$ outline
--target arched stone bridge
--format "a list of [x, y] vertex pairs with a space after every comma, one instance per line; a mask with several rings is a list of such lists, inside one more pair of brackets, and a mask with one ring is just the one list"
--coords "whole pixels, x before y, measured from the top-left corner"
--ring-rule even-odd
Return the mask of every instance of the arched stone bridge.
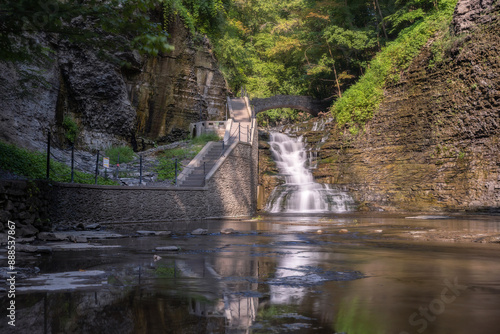
[[254, 108], [255, 114], [267, 110], [281, 108], [290, 108], [300, 110], [312, 114], [313, 116], [317, 116], [319, 112], [328, 111], [333, 99], [318, 100], [308, 96], [277, 95], [269, 98], [255, 98], [250, 101], [250, 103]]

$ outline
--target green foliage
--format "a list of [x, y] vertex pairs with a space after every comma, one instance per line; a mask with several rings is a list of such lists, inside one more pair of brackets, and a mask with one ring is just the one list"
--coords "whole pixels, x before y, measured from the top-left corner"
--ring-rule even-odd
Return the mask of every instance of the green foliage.
[[74, 120], [71, 116], [64, 116], [62, 125], [64, 132], [65, 138], [71, 143], [75, 143], [79, 130], [78, 126]]
[[178, 148], [166, 150], [158, 159], [158, 165], [155, 170], [158, 174], [158, 179], [161, 181], [175, 179], [175, 161], [177, 158], [178, 164], [177, 166], [178, 170], [178, 174], [182, 171], [181, 160], [192, 160], [209, 141], [219, 141], [220, 139], [218, 135], [214, 133], [206, 133], [208, 134], [203, 134], [190, 140], [190, 148]]
[[446, 29], [452, 17], [455, 0], [441, 0], [440, 9], [432, 11], [422, 20], [401, 31], [397, 39], [386, 46], [370, 64], [365, 74], [357, 83], [350, 87], [332, 107], [332, 112], [339, 125], [346, 124], [355, 129], [350, 132], [355, 134], [376, 112], [383, 98], [383, 92], [386, 84], [395, 83], [399, 80], [399, 73], [407, 69], [413, 59], [417, 56], [421, 49], [427, 42], [440, 29]]
[[[151, 13], [157, 9], [159, 5], [158, 0], [112, 0], [108, 1], [92, 0], [87, 1], [73, 0], [60, 1], [56, 0], [25, 0], [21, 1], [13, 0], [8, 0], [0, 2], [0, 60], [32, 62], [39, 58], [44, 46], [39, 44], [39, 38], [33, 33], [57, 33], [59, 38], [63, 40], [69, 40], [106, 50], [116, 51], [117, 49], [126, 50], [133, 46], [140, 51], [152, 55], [156, 55], [160, 52], [166, 52], [172, 49], [167, 40], [167, 35], [162, 26], [162, 22], [157, 22]], [[116, 38], [119, 35], [123, 37]]]
[[173, 278], [179, 275], [179, 273], [176, 273], [175, 267], [175, 263], [172, 264], [167, 266], [165, 265], [160, 265], [155, 268], [155, 272], [156, 276], [163, 278]]
[[114, 146], [105, 150], [105, 152], [106, 156], [110, 158], [110, 164], [117, 164], [119, 158], [119, 163], [127, 163], [133, 160], [136, 156], [136, 155], [131, 147], [127, 146]]
[[263, 127], [272, 126], [276, 126], [282, 124], [305, 121], [311, 117], [311, 115], [298, 110], [286, 108], [280, 109], [273, 109], [266, 111], [258, 113], [256, 117], [259, 126]]
[[[156, 171], [158, 174], [158, 180], [161, 181], [168, 180], [166, 179], [171, 180], [175, 179], [175, 159], [162, 157], [158, 159], [158, 166], [156, 167]], [[177, 169], [178, 174], [177, 175], [182, 171], [181, 165], [178, 162], [178, 171]]]
[[[366, 64], [372, 57], [382, 40], [377, 37], [379, 28], [373, 10], [372, 1], [364, 0], [345, 1], [341, 0], [322, 1], [296, 0], [290, 1], [268, 0], [255, 0], [253, 1], [236, 1], [227, 9], [228, 16], [222, 37], [214, 40], [216, 54], [232, 88], [237, 92], [244, 85], [251, 96], [266, 97], [278, 94], [310, 95], [322, 98], [338, 94], [365, 70]], [[384, 10], [391, 8], [389, 0], [380, 0]]]
[[219, 141], [220, 139], [220, 137], [215, 133], [206, 133], [191, 139], [191, 144], [196, 145], [204, 145], [210, 141]]
[[388, 331], [384, 322], [373, 314], [366, 306], [366, 302], [357, 297], [353, 297], [355, 298], [342, 300], [339, 306], [338, 314], [336, 319], [335, 328], [336, 332], [342, 332], [356, 334], [380, 334], [387, 333]]
[[[19, 148], [11, 144], [7, 144], [0, 141], [0, 169], [8, 171], [17, 175], [25, 177], [29, 179], [46, 179], [46, 154], [39, 152], [32, 152], [25, 149]], [[64, 164], [51, 160], [50, 165], [51, 170], [50, 179], [57, 182], [71, 182], [71, 169]], [[84, 173], [79, 171], [75, 171], [74, 176], [75, 183], [94, 184], [96, 179], [93, 174]], [[98, 177], [98, 184], [105, 185], [118, 185], [113, 181]]]
[[158, 166], [156, 167], [156, 171], [158, 174], [158, 180], [163, 181], [168, 179], [172, 180], [175, 179], [175, 160], [177, 159], [178, 162], [177, 165], [178, 170], [177, 171], [178, 175], [182, 171], [182, 167], [180, 162], [185, 159], [191, 160], [195, 157], [197, 153], [201, 150], [201, 146], [199, 147], [193, 147], [192, 149], [178, 148], [174, 149], [166, 150], [158, 160]]
[[422, 19], [426, 16], [426, 13], [433, 9], [438, 9], [438, 2], [444, 2], [437, 0], [397, 0], [395, 4], [397, 8], [396, 12], [388, 16], [383, 20], [388, 23], [390, 33], [396, 33], [401, 30], [409, 26]]
[[142, 53], [147, 54], [152, 56], [156, 56], [160, 53], [166, 53], [174, 50], [173, 46], [169, 45], [167, 41], [167, 36], [165, 35], [158, 36], [149, 34], [144, 34], [134, 38], [132, 43], [133, 47]]
[[172, 17], [179, 15], [193, 34], [197, 32], [204, 34], [209, 34], [213, 35], [219, 33], [220, 24], [224, 21], [227, 7], [230, 1], [226, 0], [160, 0], [164, 6], [164, 23], [167, 27]]

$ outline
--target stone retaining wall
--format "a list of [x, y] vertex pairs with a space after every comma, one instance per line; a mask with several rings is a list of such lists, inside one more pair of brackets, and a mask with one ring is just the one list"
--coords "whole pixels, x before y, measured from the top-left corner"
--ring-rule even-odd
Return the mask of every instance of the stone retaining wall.
[[250, 216], [254, 214], [256, 206], [257, 164], [257, 135], [254, 134], [254, 144], [238, 143], [220, 164], [219, 168], [210, 176], [205, 187], [196, 188], [170, 187], [166, 188], [144, 187], [96, 186], [68, 184], [58, 184], [54, 186], [50, 196], [51, 208], [50, 215], [52, 222], [61, 225], [74, 225], [80, 223], [131, 223], [142, 222], [146, 223], [179, 220], [191, 220], [195, 219]]
[[[30, 230], [25, 233], [18, 230], [19, 235], [34, 235], [40, 230], [48, 231], [57, 226], [75, 226], [81, 223], [147, 223], [167, 221], [249, 216], [255, 214], [256, 204], [257, 164], [257, 131], [255, 127], [252, 144], [240, 142], [234, 145], [224, 158], [219, 161], [218, 168], [207, 176], [207, 185], [202, 188], [177, 188], [102, 186], [75, 184], [51, 184], [41, 181], [36, 182], [18, 181], [0, 181], [0, 214], [4, 225], [10, 219]], [[1, 224], [0, 229], [5, 229]]]
[[7, 227], [8, 220], [13, 221], [16, 225], [16, 237], [29, 236], [34, 235], [41, 230], [48, 229], [50, 224], [49, 219], [49, 186], [47, 182], [43, 181], [5, 180], [0, 180], [0, 232], [4, 231]]

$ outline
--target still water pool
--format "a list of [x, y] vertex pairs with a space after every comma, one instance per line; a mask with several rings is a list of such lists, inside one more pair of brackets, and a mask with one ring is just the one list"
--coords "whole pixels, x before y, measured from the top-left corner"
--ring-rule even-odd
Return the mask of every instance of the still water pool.
[[[208, 228], [208, 235], [191, 235], [178, 226], [169, 226], [175, 233], [171, 236], [150, 236], [97, 241], [93, 244], [113, 247], [81, 251], [55, 250], [51, 255], [19, 254], [20, 266], [40, 268], [38, 276], [18, 280], [16, 298], [16, 328], [7, 326], [5, 306], [1, 311], [0, 333], [340, 333], [357, 334], [380, 333], [424, 333], [435, 334], [454, 333], [500, 333], [500, 243], [488, 243], [422, 241], [421, 235], [453, 231], [457, 233], [480, 236], [484, 233], [500, 234], [500, 217], [458, 217], [437, 220], [409, 219], [402, 217], [347, 215], [338, 215], [311, 217], [289, 216], [272, 216], [250, 221], [213, 221], [193, 222], [189, 227]], [[178, 251], [155, 251], [156, 247], [177, 246]], [[7, 305], [6, 296], [4, 292], [0, 296], [1, 305]], [[230, 228], [235, 229], [233, 234], [224, 234], [219, 231]]]

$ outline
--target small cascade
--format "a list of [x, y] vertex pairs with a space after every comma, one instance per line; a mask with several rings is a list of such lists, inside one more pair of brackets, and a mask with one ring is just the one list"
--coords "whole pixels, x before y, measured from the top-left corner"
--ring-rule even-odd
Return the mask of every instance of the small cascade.
[[316, 183], [310, 170], [314, 166], [311, 158], [312, 154], [306, 150], [302, 137], [296, 139], [280, 133], [272, 132], [270, 135], [270, 144], [272, 153], [280, 173], [285, 177], [286, 183], [276, 187], [271, 195], [266, 209], [268, 212], [297, 213], [340, 212], [350, 211], [354, 206], [354, 200], [346, 193], [327, 184]]

